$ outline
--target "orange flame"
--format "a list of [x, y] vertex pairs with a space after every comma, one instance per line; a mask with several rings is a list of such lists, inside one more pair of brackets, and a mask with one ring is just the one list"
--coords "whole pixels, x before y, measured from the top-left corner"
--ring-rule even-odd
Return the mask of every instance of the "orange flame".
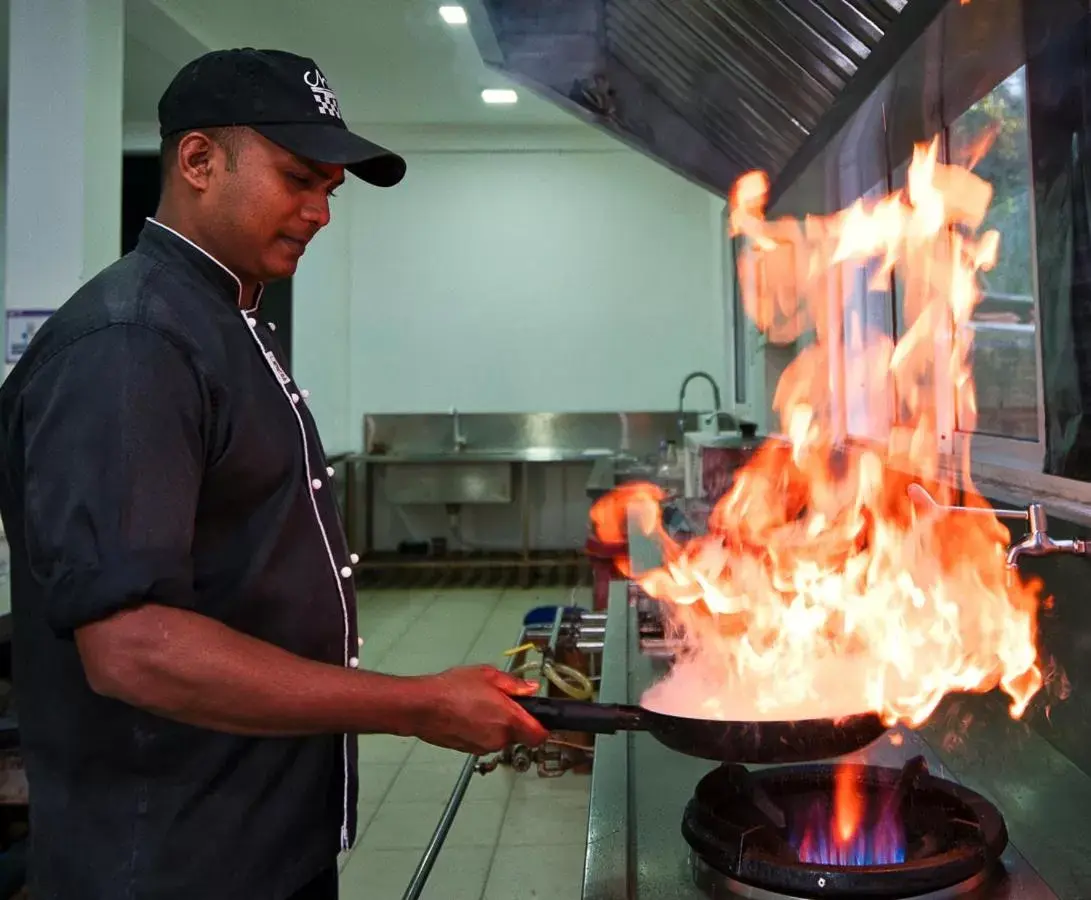
[[835, 768], [834, 779], [834, 824], [836, 837], [841, 844], [848, 844], [857, 834], [863, 820], [865, 801], [861, 787], [849, 768], [842, 766]]
[[[973, 332], [967, 327], [979, 298], [977, 274], [996, 263], [997, 233], [978, 233], [992, 198], [992, 187], [967, 168], [940, 163], [935, 142], [915, 148], [905, 188], [876, 202], [861, 201], [828, 218], [766, 220], [768, 180], [760, 171], [744, 175], [731, 193], [730, 231], [745, 240], [737, 261], [742, 304], [771, 342], [790, 343], [806, 335], [812, 339], [780, 376], [773, 400], [783, 434], [762, 444], [710, 515], [707, 534], [681, 546], [666, 534], [659, 515], [663, 492], [651, 485], [630, 485], [598, 501], [591, 516], [602, 539], [621, 542], [629, 523], [660, 543], [664, 565], [635, 578], [648, 594], [664, 603], [683, 651], [667, 679], [653, 687], [643, 702], [683, 715], [742, 720], [827, 718], [874, 710], [888, 723], [922, 724], [948, 692], [1004, 690], [1013, 716], [1020, 716], [1043, 683], [1035, 645], [1039, 587], [1007, 571], [1005, 556], [1010, 536], [972, 486], [967, 441], [960, 458], [962, 495], [942, 481], [945, 442], [955, 426], [971, 432], [976, 409], [969, 353]], [[860, 272], [885, 291], [895, 265], [903, 279], [904, 333], [895, 342], [884, 329], [870, 331], [859, 312]], [[920, 483], [940, 502], [980, 507], [973, 515], [943, 514], [913, 506], [908, 487]]]

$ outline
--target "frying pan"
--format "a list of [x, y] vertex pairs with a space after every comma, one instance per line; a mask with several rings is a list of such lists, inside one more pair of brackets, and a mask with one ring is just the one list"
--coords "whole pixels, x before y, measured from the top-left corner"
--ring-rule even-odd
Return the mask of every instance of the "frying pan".
[[637, 705], [607, 704], [560, 698], [512, 697], [549, 731], [575, 731], [597, 734], [613, 734], [619, 731], [645, 731], [666, 747], [690, 756], [724, 762], [767, 764], [805, 762], [836, 757], [858, 750], [877, 740], [887, 729], [878, 715], [872, 713], [852, 715], [838, 719], [745, 722], [701, 719], [668, 714]]

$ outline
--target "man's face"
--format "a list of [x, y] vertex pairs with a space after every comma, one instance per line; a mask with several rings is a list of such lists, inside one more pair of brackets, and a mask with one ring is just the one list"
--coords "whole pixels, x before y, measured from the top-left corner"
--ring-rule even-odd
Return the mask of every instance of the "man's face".
[[242, 277], [256, 281], [271, 281], [292, 276], [308, 243], [330, 220], [330, 196], [344, 181], [343, 166], [306, 161], [247, 129], [237, 143], [234, 164], [230, 169], [223, 158], [202, 202], [215, 225], [218, 244], [226, 262]]

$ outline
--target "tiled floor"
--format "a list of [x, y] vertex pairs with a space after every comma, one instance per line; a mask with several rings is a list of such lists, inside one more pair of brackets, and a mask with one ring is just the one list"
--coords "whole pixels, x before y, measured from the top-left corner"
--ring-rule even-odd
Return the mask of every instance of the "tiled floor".
[[[425, 900], [579, 900], [586, 842], [589, 776], [568, 774], [551, 780], [499, 769], [472, 781], [422, 895]], [[360, 835], [354, 849], [342, 858], [341, 891], [342, 900], [401, 900], [450, 795], [466, 756], [413, 740], [369, 735], [360, 739]], [[509, 590], [384, 591], [362, 594], [359, 600], [361, 632], [365, 638], [361, 664], [369, 668], [397, 674], [432, 672], [463, 663], [487, 662], [503, 666], [503, 653], [517, 639], [524, 614], [531, 607], [575, 602], [589, 605], [589, 597], [563, 590]]]

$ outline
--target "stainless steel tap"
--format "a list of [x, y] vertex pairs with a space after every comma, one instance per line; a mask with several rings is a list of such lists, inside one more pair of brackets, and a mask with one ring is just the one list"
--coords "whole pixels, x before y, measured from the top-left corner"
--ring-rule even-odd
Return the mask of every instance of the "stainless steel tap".
[[678, 407], [678, 426], [680, 436], [684, 436], [684, 402], [687, 389], [691, 381], [698, 378], [702, 378], [708, 381], [713, 391], [715, 410], [718, 415], [722, 411], [721, 396], [717, 383], [711, 375], [704, 371], [696, 371], [687, 375], [683, 381], [680, 389]]
[[1015, 568], [1022, 556], [1038, 557], [1059, 553], [1082, 555], [1091, 555], [1091, 543], [1083, 539], [1055, 540], [1048, 535], [1046, 514], [1041, 504], [1034, 503], [1028, 507], [1028, 518], [1031, 526], [1028, 535], [1009, 549], [1007, 560], [1008, 568]]
[[940, 505], [921, 485], [913, 484], [908, 489], [910, 499], [918, 508], [929, 514], [956, 512], [967, 514], [994, 515], [999, 518], [1021, 519], [1029, 523], [1029, 532], [1026, 537], [1011, 546], [1007, 555], [1007, 567], [1014, 570], [1022, 556], [1038, 557], [1061, 553], [1080, 555], [1091, 555], [1091, 542], [1083, 539], [1055, 540], [1048, 535], [1048, 519], [1041, 503], [1030, 503], [1026, 509], [1001, 509], [949, 506]]
[[460, 417], [459, 411], [455, 407], [451, 407], [451, 413], [453, 420], [453, 447], [456, 452], [462, 451], [467, 446], [468, 440], [461, 430]]

